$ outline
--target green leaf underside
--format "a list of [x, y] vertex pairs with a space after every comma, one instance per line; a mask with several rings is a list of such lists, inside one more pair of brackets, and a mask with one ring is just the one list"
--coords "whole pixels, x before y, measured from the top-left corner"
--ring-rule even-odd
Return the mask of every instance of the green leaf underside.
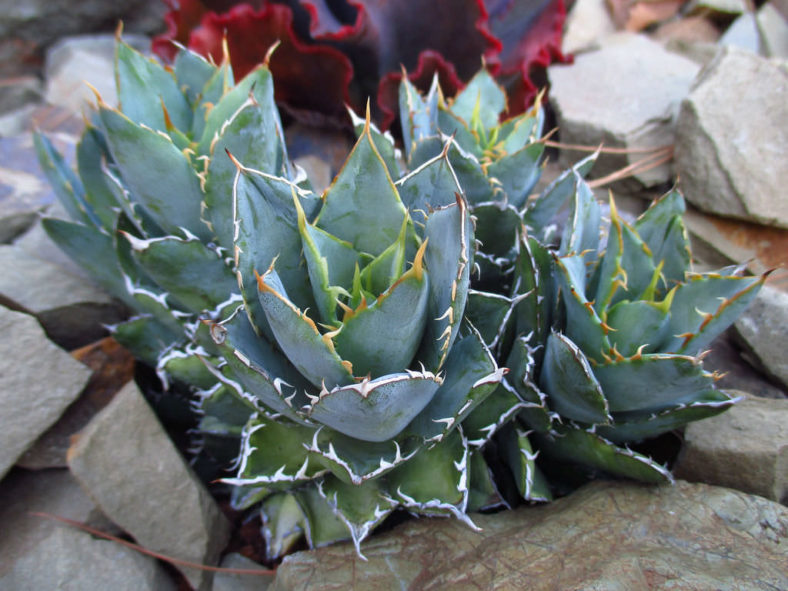
[[546, 479], [535, 463], [538, 453], [534, 452], [526, 433], [509, 424], [501, 432], [499, 442], [503, 447], [506, 462], [512, 473], [515, 483], [520, 494], [526, 501], [552, 501], [552, 494]]
[[310, 410], [310, 418], [349, 436], [366, 441], [381, 442], [397, 436], [432, 399], [440, 384], [438, 378], [431, 373], [420, 374], [412, 371], [411, 373], [394, 374], [373, 380], [364, 380], [359, 383], [323, 391]]
[[553, 435], [535, 435], [540, 452], [553, 459], [582, 464], [619, 476], [649, 483], [658, 484], [673, 481], [667, 469], [642, 454], [617, 446], [597, 435], [584, 430], [562, 427]]
[[[265, 540], [267, 559], [272, 560], [287, 553], [305, 533], [305, 517], [294, 495], [287, 493], [276, 493], [266, 497], [261, 506], [261, 514], [263, 521], [262, 533]], [[243, 490], [239, 486], [233, 490]]]
[[496, 487], [492, 472], [486, 462], [483, 455], [480, 451], [470, 452], [470, 487], [467, 512], [476, 512], [495, 508], [505, 504]]
[[548, 339], [540, 381], [541, 388], [548, 394], [550, 407], [566, 418], [590, 424], [607, 424], [610, 420], [605, 396], [593, 374], [590, 364], [578, 347], [562, 334], [553, 332]]

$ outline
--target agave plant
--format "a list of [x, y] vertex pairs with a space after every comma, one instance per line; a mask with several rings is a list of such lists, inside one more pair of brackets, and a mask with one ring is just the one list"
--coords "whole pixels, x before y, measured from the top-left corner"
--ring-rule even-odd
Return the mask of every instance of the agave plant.
[[368, 97], [378, 95], [383, 129], [388, 127], [396, 114], [401, 65], [411, 70], [411, 81], [428, 85], [434, 73], [439, 73], [444, 91], [454, 94], [478, 69], [482, 54], [514, 94], [512, 108], [522, 111], [537, 93], [533, 80], [553, 61], [566, 59], [559, 50], [565, 12], [563, 0], [516, 2], [461, 0], [428, 3], [363, 1], [257, 0], [248, 2], [205, 0], [167, 1], [172, 10], [165, 17], [169, 30], [153, 41], [154, 52], [168, 60], [178, 52], [173, 40], [219, 62], [222, 55], [222, 39], [227, 35], [236, 72], [242, 76], [253, 69], [274, 42], [282, 42], [272, 66], [276, 82], [278, 103], [290, 114], [313, 121], [324, 119], [344, 124], [344, 104], [352, 104], [358, 109]]
[[[451, 515], [469, 522], [467, 512], [513, 502], [507, 481], [527, 500], [548, 500], [553, 493], [541, 470], [548, 458], [584, 463], [596, 469], [649, 481], [670, 478], [665, 468], [619, 444], [648, 437], [725, 409], [731, 398], [712, 389], [714, 377], [701, 369], [700, 353], [757, 291], [764, 278], [691, 275], [680, 195], [663, 198], [630, 228], [612, 209], [609, 229], [583, 177], [593, 162], [593, 156], [564, 173], [537, 198], [529, 195], [540, 172], [541, 108], [500, 122], [507, 98], [484, 71], [453, 101], [444, 100], [437, 86], [424, 98], [406, 81], [400, 92], [406, 169], [390, 136], [354, 114], [359, 139], [333, 183], [319, 196], [288, 158], [267, 59], [236, 84], [227, 54], [219, 66], [183, 49], [167, 69], [118, 42], [116, 68], [119, 109], [99, 102], [77, 148], [76, 175], [43, 135], [35, 138], [41, 164], [73, 221], [50, 219], [43, 224], [52, 238], [136, 314], [112, 330], [117, 339], [158, 370], [164, 384], [186, 384], [192, 391], [206, 450], [237, 456], [236, 476], [222, 480], [231, 487], [235, 508], [261, 510], [270, 558], [283, 554], [303, 534], [312, 547], [349, 537], [357, 545], [398, 507], [420, 515]], [[572, 212], [557, 244], [547, 229], [566, 202]]]
[[[368, 116], [357, 143], [336, 179], [321, 197], [288, 163], [270, 76], [265, 62], [236, 85], [227, 59], [218, 67], [185, 50], [169, 71], [119, 41], [116, 66], [121, 108], [112, 108], [101, 101], [78, 146], [78, 176], [71, 172], [43, 135], [35, 137], [42, 165], [74, 221], [50, 219], [43, 223], [52, 238], [138, 314], [112, 329], [116, 338], [157, 369], [165, 382], [176, 380], [199, 388], [200, 428], [212, 441], [240, 439], [238, 475], [230, 479], [238, 508], [261, 503], [272, 557], [291, 544], [294, 520], [313, 546], [348, 536], [358, 543], [397, 506], [419, 514], [452, 514], [465, 519], [470, 493], [471, 453], [460, 422], [491, 392], [503, 374], [475, 328], [464, 319], [475, 242], [471, 218], [461, 187], [448, 175], [449, 184], [425, 184], [422, 175], [393, 180], [386, 138], [373, 131]], [[421, 170], [450, 169], [449, 161], [439, 155]], [[412, 207], [415, 197], [442, 205], [418, 212]], [[472, 464], [485, 471], [481, 455]]]

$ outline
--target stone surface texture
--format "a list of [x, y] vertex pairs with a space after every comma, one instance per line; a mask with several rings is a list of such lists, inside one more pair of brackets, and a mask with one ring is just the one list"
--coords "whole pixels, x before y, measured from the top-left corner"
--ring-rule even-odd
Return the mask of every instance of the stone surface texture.
[[786, 387], [788, 387], [788, 293], [770, 287], [766, 285], [761, 290], [756, 298], [734, 324], [735, 331], [757, 361], [760, 367]]
[[563, 53], [568, 54], [577, 53], [598, 47], [598, 40], [615, 32], [616, 28], [605, 0], [577, 0], [572, 7], [565, 23], [561, 49]]
[[[135, 384], [131, 381], [116, 396], [89, 424], [69, 451], [68, 460], [71, 471], [105, 515], [126, 531], [143, 547], [187, 561], [215, 565], [228, 539], [229, 525], [214, 500], [184, 461]], [[213, 574], [182, 566], [180, 569], [196, 589], [210, 589]]]
[[784, 197], [784, 190], [788, 183], [788, 168], [785, 164], [785, 149], [788, 144], [788, 103], [785, 99], [788, 86], [788, 63], [770, 60], [740, 49], [728, 47], [722, 49], [698, 76], [690, 94], [682, 103], [677, 128], [675, 152], [675, 164], [685, 198], [699, 208], [713, 213], [788, 228], [788, 201]]
[[0, 589], [33, 590], [54, 589], [68, 591], [76, 591], [90, 589], [120, 591], [174, 591], [176, 586], [159, 564], [153, 559], [114, 542], [97, 539], [86, 533], [64, 527], [58, 527], [32, 551], [16, 562], [13, 569], [0, 579]]
[[15, 312], [0, 305], [0, 332], [5, 336], [0, 343], [0, 435], [0, 479], [16, 461], [63, 413], [70, 404], [79, 397], [91, 374], [90, 370], [48, 340], [36, 319], [26, 314]]
[[[211, 591], [266, 591], [269, 587], [274, 578], [272, 574], [251, 575], [246, 574], [216, 573], [214, 577], [213, 587]], [[259, 564], [237, 553], [230, 553], [223, 558], [221, 565], [224, 568], [251, 570], [269, 571]]]
[[15, 468], [0, 483], [0, 564], [0, 578], [11, 569], [15, 561], [33, 549], [39, 543], [51, 534], [58, 526], [56, 521], [31, 515], [31, 512], [49, 513], [80, 522], [84, 522], [89, 519], [95, 507], [93, 503], [68, 471], [60, 469], [33, 472]]
[[[748, 397], [724, 413], [706, 420], [691, 423], [685, 428], [684, 442], [674, 470], [677, 477], [693, 481], [730, 487], [785, 503], [788, 498], [788, 399], [765, 399]], [[734, 395], [744, 393], [732, 391]]]
[[679, 482], [674, 486], [652, 487], [627, 483], [597, 482], [549, 505], [522, 508], [493, 515], [473, 515], [473, 521], [483, 529], [478, 533], [456, 520], [421, 519], [400, 526], [390, 532], [373, 537], [361, 546], [368, 561], [361, 560], [349, 543], [288, 556], [279, 567], [272, 590], [406, 590], [423, 591], [449, 589], [497, 591], [523, 589], [531, 591], [574, 590], [749, 590], [771, 590], [788, 588], [788, 508], [771, 501], [723, 488]]
[[[674, 124], [680, 103], [688, 91], [700, 67], [690, 60], [665, 50], [661, 45], [642, 35], [627, 33], [618, 33], [603, 39], [600, 50], [578, 55], [573, 65], [553, 65], [548, 70], [551, 87], [551, 103], [557, 114], [561, 143], [593, 145], [603, 143], [608, 147], [635, 149], [654, 149], [671, 145], [674, 140]], [[602, 155], [594, 169], [594, 176], [600, 176], [641, 160], [644, 152], [625, 155]], [[666, 182], [673, 177], [668, 163], [634, 176], [635, 180], [647, 187]], [[578, 153], [570, 152], [570, 157], [575, 160]]]

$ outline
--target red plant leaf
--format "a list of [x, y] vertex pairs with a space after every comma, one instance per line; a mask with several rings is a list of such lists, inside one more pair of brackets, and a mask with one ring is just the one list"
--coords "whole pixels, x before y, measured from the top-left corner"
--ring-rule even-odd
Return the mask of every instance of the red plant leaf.
[[178, 49], [173, 41], [185, 46], [188, 42], [192, 30], [198, 27], [203, 17], [210, 11], [200, 0], [163, 0], [170, 9], [164, 16], [166, 31], [152, 40], [152, 51], [170, 63], [174, 59]]
[[[200, 27], [193, 31], [189, 40], [189, 48], [218, 62], [222, 59], [222, 38], [226, 35], [234, 71], [238, 80], [243, 77], [265, 58], [267, 52], [274, 43], [281, 42], [268, 63], [275, 80], [276, 101], [292, 114], [303, 120], [307, 113], [317, 113], [329, 118], [343, 117], [345, 104], [349, 102], [348, 86], [353, 76], [352, 62], [340, 51], [327, 45], [308, 45], [297, 38], [293, 29], [293, 13], [289, 7], [277, 4], [269, 4], [258, 11], [242, 3], [223, 14], [209, 13], [204, 16]], [[316, 123], [316, 116], [306, 117]]]

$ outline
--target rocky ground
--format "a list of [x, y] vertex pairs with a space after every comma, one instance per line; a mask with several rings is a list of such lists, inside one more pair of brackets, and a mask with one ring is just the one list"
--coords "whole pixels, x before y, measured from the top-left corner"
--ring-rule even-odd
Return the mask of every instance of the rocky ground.
[[[0, 589], [262, 589], [593, 589], [788, 589], [788, 272], [788, 167], [784, 166], [788, 143], [788, 4], [774, 0], [749, 13], [743, 0], [669, 0], [634, 3], [577, 0], [567, 24], [565, 50], [575, 52], [574, 64], [549, 68], [550, 97], [561, 144], [627, 149], [603, 155], [595, 173], [600, 199], [612, 190], [620, 207], [634, 216], [677, 179], [691, 207], [686, 216], [699, 269], [742, 263], [753, 273], [778, 268], [754, 304], [714, 346], [706, 364], [728, 374], [719, 384], [745, 399], [726, 414], [687, 427], [675, 467], [677, 485], [657, 488], [622, 482], [596, 482], [550, 505], [475, 517], [480, 533], [454, 521], [421, 519], [375, 536], [364, 544], [365, 562], [347, 544], [291, 555], [274, 576], [204, 572], [185, 566], [169, 566], [149, 556], [31, 513], [56, 514], [132, 540], [149, 549], [192, 562], [246, 569], [263, 568], [242, 555], [256, 554], [184, 459], [133, 381], [134, 362], [101, 329], [123, 317], [123, 310], [90, 282], [48, 239], [38, 223], [41, 215], [63, 215], [35, 161], [30, 130], [35, 123], [71, 156], [81, 127], [87, 79], [110, 104], [113, 100], [112, 36], [62, 39], [48, 50], [41, 81], [32, 70], [0, 80], [0, 325], [4, 336], [0, 347]], [[327, 184], [346, 145], [333, 138], [319, 154], [293, 148], [318, 185]], [[577, 159], [582, 152], [564, 147], [555, 154], [562, 165]], [[145, 49], [146, 37], [125, 37]], [[629, 166], [626, 179], [614, 173]], [[303, 132], [303, 145], [316, 144]]]

